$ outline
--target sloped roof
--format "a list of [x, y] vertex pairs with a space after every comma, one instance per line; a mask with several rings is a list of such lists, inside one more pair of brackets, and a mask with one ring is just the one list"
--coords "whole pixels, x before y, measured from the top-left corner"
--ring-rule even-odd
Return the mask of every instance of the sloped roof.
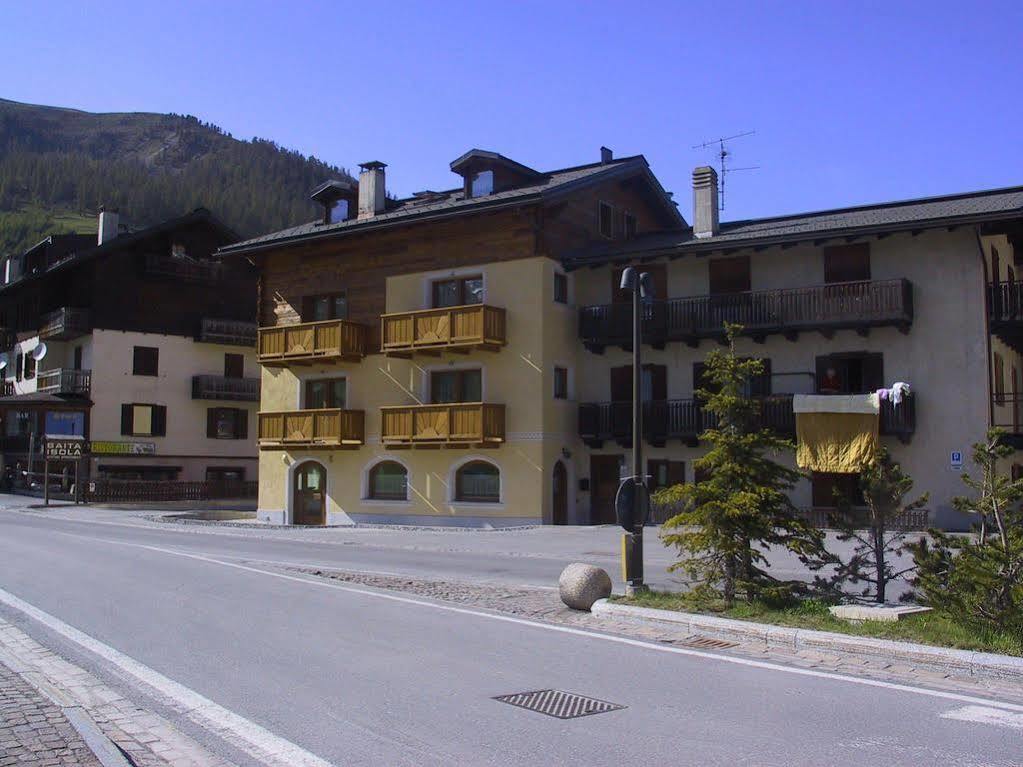
[[353, 231], [362, 231], [427, 219], [457, 215], [521, 204], [557, 196], [594, 183], [636, 174], [646, 174], [663, 200], [666, 213], [677, 220], [679, 226], [684, 226], [685, 222], [649, 169], [647, 162], [642, 155], [612, 160], [605, 164], [597, 163], [543, 173], [538, 182], [493, 193], [484, 197], [465, 199], [463, 187], [436, 193], [428, 197], [413, 197], [388, 202], [388, 209], [367, 219], [353, 219], [327, 224], [315, 221], [257, 237], [222, 248], [218, 252], [224, 256], [277, 246], [294, 241], [343, 235]]
[[841, 236], [863, 235], [932, 228], [954, 225], [1023, 218], [1023, 186], [892, 202], [776, 217], [735, 221], [722, 223], [718, 234], [712, 237], [696, 238], [691, 228], [675, 232], [658, 233], [639, 237], [626, 243], [615, 243], [570, 254], [564, 260], [568, 268], [601, 264], [616, 260], [715, 251], [795, 242]]

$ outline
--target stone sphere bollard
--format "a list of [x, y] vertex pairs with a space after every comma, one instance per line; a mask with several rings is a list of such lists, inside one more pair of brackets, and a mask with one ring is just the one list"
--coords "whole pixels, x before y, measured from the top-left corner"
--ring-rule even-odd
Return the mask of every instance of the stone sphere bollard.
[[572, 609], [589, 611], [594, 603], [599, 599], [610, 597], [612, 590], [612, 584], [609, 575], [602, 569], [592, 565], [577, 562], [568, 565], [561, 574], [559, 580], [559, 590], [562, 601]]

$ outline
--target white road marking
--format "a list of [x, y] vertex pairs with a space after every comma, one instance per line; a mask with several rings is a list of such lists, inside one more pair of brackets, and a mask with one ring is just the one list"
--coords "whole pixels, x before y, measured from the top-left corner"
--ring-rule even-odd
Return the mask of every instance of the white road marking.
[[988, 706], [970, 705], [946, 712], [941, 715], [943, 718], [969, 722], [998, 725], [1023, 730], [1023, 714], [1016, 713]]
[[641, 640], [548, 623], [392, 594], [379, 590], [312, 579], [316, 576], [302, 577], [259, 569], [198, 554], [188, 553], [151, 545], [106, 540], [107, 543], [149, 550], [174, 556], [178, 556], [316, 587], [332, 589], [390, 601], [503, 622], [532, 627], [539, 629], [642, 648], [647, 650], [709, 659], [731, 664], [809, 677], [825, 679], [982, 706], [995, 707], [1008, 711], [1023, 713], [1023, 705], [1014, 703], [872, 679], [853, 677], [831, 672], [791, 667], [780, 664], [661, 644], [655, 644]]
[[262, 763], [276, 767], [331, 767], [330, 763], [312, 753], [229, 710], [70, 625], [0, 588], [0, 601], [34, 619], [56, 633], [109, 662], [122, 671], [165, 696], [174, 708], [182, 712], [188, 719], [228, 741]]

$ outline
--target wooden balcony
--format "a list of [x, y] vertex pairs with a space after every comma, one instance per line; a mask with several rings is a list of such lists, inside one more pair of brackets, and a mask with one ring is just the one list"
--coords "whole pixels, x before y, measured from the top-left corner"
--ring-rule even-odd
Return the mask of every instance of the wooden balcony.
[[1016, 352], [1023, 353], [1023, 282], [1001, 282], [988, 285], [988, 293], [987, 300], [991, 332]]
[[[653, 401], [644, 403], [643, 422], [643, 439], [655, 446], [663, 446], [669, 440], [678, 440], [690, 445], [696, 445], [705, 429], [718, 427], [718, 417], [709, 412], [695, 399]], [[589, 447], [598, 448], [606, 441], [613, 441], [621, 445], [630, 445], [632, 437], [632, 402], [581, 403], [578, 412], [578, 428], [580, 437]], [[795, 437], [795, 415], [792, 408], [793, 394], [777, 394], [760, 398], [760, 412], [756, 420], [756, 427], [771, 429], [784, 436]], [[915, 397], [909, 393], [897, 407], [889, 401], [881, 401], [879, 429], [880, 435], [893, 436], [907, 443], [915, 431]]]
[[254, 347], [257, 341], [257, 328], [256, 323], [233, 320], [228, 320], [212, 318], [202, 318], [198, 339], [201, 342], [208, 343]]
[[258, 440], [261, 448], [287, 449], [292, 448], [317, 448], [356, 449], [364, 443], [364, 410], [327, 409], [303, 410], [279, 412], [260, 412], [258, 418]]
[[365, 354], [367, 327], [345, 320], [329, 320], [325, 321], [258, 328], [258, 357], [261, 364], [266, 366], [305, 365], [326, 362], [359, 362]]
[[74, 339], [91, 333], [91, 325], [89, 311], [85, 309], [63, 307], [42, 316], [38, 335], [41, 340], [57, 340], [64, 341]]
[[37, 373], [37, 388], [38, 392], [61, 395], [89, 396], [91, 388], [91, 371], [60, 368]]
[[[872, 327], [893, 326], [906, 333], [913, 322], [913, 289], [908, 279], [833, 284], [813, 287], [672, 299], [653, 302], [644, 306], [643, 327], [644, 341], [655, 346], [674, 341], [682, 341], [694, 346], [704, 339], [723, 339], [725, 322], [743, 325], [743, 334], [760, 341], [772, 334], [782, 334], [793, 340], [802, 332], [818, 331], [828, 336], [841, 329], [853, 329], [866, 336]], [[588, 349], [600, 353], [608, 346], [628, 346], [631, 342], [631, 303], [586, 306], [580, 310], [580, 338]]]
[[196, 259], [149, 253], [145, 259], [145, 272], [147, 276], [170, 279], [179, 282], [198, 284], [210, 284], [221, 280], [225, 276], [226, 270], [223, 263], [217, 261]]
[[192, 398], [202, 400], [214, 400], [258, 402], [260, 398], [260, 378], [239, 378], [211, 375], [197, 375], [192, 377]]
[[381, 315], [381, 348], [388, 356], [409, 357], [416, 353], [436, 355], [443, 351], [466, 353], [477, 349], [496, 351], [506, 344], [505, 309], [479, 304]]
[[415, 447], [472, 447], [483, 448], [500, 446], [505, 440], [505, 405], [478, 403], [451, 403], [447, 404], [404, 406], [381, 407], [382, 423], [382, 442], [392, 448]]

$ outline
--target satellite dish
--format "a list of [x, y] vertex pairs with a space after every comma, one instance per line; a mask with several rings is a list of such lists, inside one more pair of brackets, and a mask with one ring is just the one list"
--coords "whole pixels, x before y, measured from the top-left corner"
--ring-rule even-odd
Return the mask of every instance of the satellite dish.
[[9, 355], [5, 352], [0, 353], [0, 370], [4, 370], [8, 366], [9, 362]]
[[39, 361], [44, 358], [48, 351], [47, 346], [45, 342], [41, 342], [32, 350], [31, 355], [35, 361]]

